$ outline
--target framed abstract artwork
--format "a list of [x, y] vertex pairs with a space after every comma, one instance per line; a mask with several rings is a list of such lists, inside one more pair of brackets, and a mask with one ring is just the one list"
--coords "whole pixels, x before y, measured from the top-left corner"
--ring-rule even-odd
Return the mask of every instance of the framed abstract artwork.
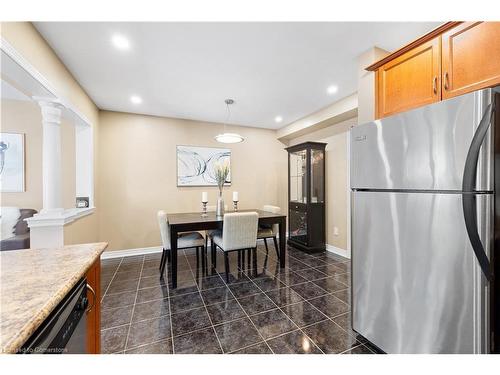
[[[186, 146], [177, 146], [177, 186], [217, 186], [214, 169], [217, 164], [226, 163], [230, 165], [231, 153], [230, 149], [206, 147]], [[226, 185], [231, 185], [231, 171], [226, 181]]]
[[6, 133], [2, 132], [0, 135], [0, 192], [25, 192], [25, 165], [24, 134], [14, 133]]

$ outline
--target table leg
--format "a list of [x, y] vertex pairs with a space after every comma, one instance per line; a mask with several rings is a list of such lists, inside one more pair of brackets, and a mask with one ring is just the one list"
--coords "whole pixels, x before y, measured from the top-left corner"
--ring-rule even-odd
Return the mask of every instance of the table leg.
[[285, 235], [286, 227], [286, 220], [285, 218], [281, 218], [278, 224], [279, 226], [279, 241], [280, 253], [280, 257], [279, 264], [280, 262], [280, 267], [283, 268], [285, 267], [285, 263], [286, 243], [286, 233]]
[[171, 256], [171, 285], [173, 289], [177, 288], [177, 245], [178, 233], [176, 229], [172, 226], [170, 226]]

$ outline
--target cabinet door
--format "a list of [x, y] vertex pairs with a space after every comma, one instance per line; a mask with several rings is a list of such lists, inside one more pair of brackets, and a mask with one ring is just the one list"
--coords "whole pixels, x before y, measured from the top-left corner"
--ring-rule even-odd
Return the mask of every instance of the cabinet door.
[[307, 166], [307, 149], [297, 151], [289, 153], [289, 185], [290, 201], [296, 203], [307, 203], [307, 172], [306, 174]]
[[442, 65], [443, 77], [443, 98], [448, 98], [483, 88], [500, 84], [500, 22], [466, 22], [450, 30], [442, 35], [443, 51]]
[[95, 292], [95, 297], [89, 289], [87, 293], [87, 297], [89, 301], [89, 305], [93, 305], [92, 309], [87, 314], [87, 354], [100, 354], [100, 301], [101, 297], [100, 288], [100, 259], [99, 257], [88, 271], [86, 275], [87, 283]]
[[417, 107], [439, 101], [441, 98], [441, 85], [440, 81], [441, 73], [441, 39], [438, 37], [419, 46], [388, 62], [377, 70], [376, 75], [376, 91], [377, 102], [376, 117], [380, 118]]
[[296, 205], [292, 204], [289, 211], [289, 238], [304, 244], [304, 245], [308, 245], [308, 220], [307, 207], [300, 208]]

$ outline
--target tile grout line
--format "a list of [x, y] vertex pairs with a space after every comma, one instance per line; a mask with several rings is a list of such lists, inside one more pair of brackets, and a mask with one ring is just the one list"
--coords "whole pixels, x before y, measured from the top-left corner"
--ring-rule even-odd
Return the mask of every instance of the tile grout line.
[[117, 273], [119, 268], [123, 261], [123, 258], [121, 258], [119, 263], [110, 281], [107, 286], [105, 291], [102, 296], [101, 301], [101, 302], [103, 301], [105, 296], [106, 296], [110, 286], [115, 277]]
[[[296, 330], [289, 331], [276, 336], [271, 337], [265, 341], [267, 345], [267, 340], [271, 340], [285, 335], [298, 330], [303, 334], [324, 354], [325, 354], [309, 336], [284, 312], [281, 307], [277, 305], [266, 293], [260, 286], [251, 279], [249, 280], [277, 307], [297, 328]], [[321, 320], [322, 321], [312, 323], [301, 328], [305, 328], [310, 326], [324, 321], [328, 319], [328, 317], [316, 308], [316, 307], [309, 303], [311, 306], [321, 314], [325, 316], [325, 319]], [[278, 278], [274, 276], [268, 276], [266, 273], [266, 277], [273, 278], [284, 284], [286, 288], [290, 289], [296, 293], [291, 287], [291, 286], [285, 283]], [[308, 302], [301, 295], [299, 296], [304, 300], [282, 306], [285, 307], [296, 304], [301, 303]], [[290, 255], [288, 255], [297, 261], [307, 266], [307, 264], [294, 257]], [[275, 308], [254, 314], [252, 316], [267, 312], [272, 310]], [[303, 283], [295, 284], [294, 285], [304, 284], [311, 281], [304, 278], [307, 281]], [[279, 288], [266, 291], [268, 292], [278, 290], [283, 288]], [[305, 269], [315, 268], [310, 266]], [[329, 292], [324, 289], [320, 287], [322, 289], [326, 292]], [[267, 252], [265, 256], [268, 256]], [[244, 298], [249, 297], [248, 295]]]
[[[318, 349], [321, 353], [325, 354], [321, 348], [315, 343], [315, 341], [310, 338], [293, 320], [276, 304], [273, 300], [268, 297], [267, 296], [263, 290], [255, 283], [254, 283], [259, 290], [266, 295], [266, 297], [270, 299], [273, 304], [287, 317], [287, 319], [291, 321], [303, 335], [307, 337]], [[289, 331], [285, 333], [283, 334], [287, 334], [294, 331]], [[306, 301], [305, 298], [302, 302]], [[269, 340], [273, 339], [274, 338], [269, 338]], [[318, 323], [319, 322], [315, 322], [314, 324]], [[317, 310], [321, 313], [322, 315], [321, 311]], [[279, 279], [277, 280], [281, 282]], [[288, 288], [288, 286], [286, 283], [285, 286], [286, 284]], [[315, 308], [314, 305], [313, 308]], [[267, 345], [267, 340], [266, 343]]]
[[[356, 341], [362, 345], [364, 345], [364, 343], [363, 343], [356, 338], [352, 333], [345, 329], [336, 322], [335, 323], [334, 319], [342, 315], [350, 313], [352, 308], [351, 304], [348, 304], [342, 300], [338, 297], [333, 294], [336, 292], [330, 292], [328, 294], [314, 298], [311, 299], [315, 299], [323, 297], [327, 295], [330, 295], [337, 299], [343, 303], [349, 306], [349, 310], [343, 313], [338, 314], [332, 317], [328, 316], [329, 315], [324, 314], [327, 318], [327, 320], [329, 320]], [[337, 354], [340, 354], [352, 349], [352, 348], [351, 348]], [[315, 309], [319, 311], [319, 309], [314, 306], [314, 305], [310, 303]], [[353, 348], [358, 346], [360, 345], [355, 345]], [[352, 332], [352, 328], [351, 326], [351, 330]], [[348, 289], [349, 287], [346, 288]]]
[[[148, 343], [140, 344], [136, 346], [132, 347], [126, 350], [133, 350], [147, 346], [163, 342], [165, 341], [165, 342], [171, 339], [171, 337], [167, 338], [165, 338], [153, 341]], [[165, 354], [163, 353], [162, 353], [161, 354]], [[159, 354], [161, 353], [157, 353]]]
[[[337, 354], [343, 354], [348, 352], [356, 348], [363, 346], [369, 350], [371, 352], [371, 350], [366, 347], [363, 343], [361, 343], [359, 344], [354, 346], [339, 353]], [[374, 354], [374, 353], [370, 353], [373, 354]]]
[[[310, 303], [308, 299], [304, 299], [301, 295], [302, 301], [297, 302], [288, 304], [280, 307], [275, 302], [271, 300], [276, 307], [296, 326], [298, 330], [304, 334], [307, 338], [312, 341], [317, 348], [322, 352], [323, 352], [317, 345], [303, 330], [303, 329], [315, 324], [323, 322], [327, 320], [332, 321], [335, 325], [340, 326], [332, 319], [349, 312], [341, 313], [332, 317], [330, 317], [320, 311], [317, 307]], [[296, 304], [305, 302], [309, 303], [313, 309], [317, 311], [325, 317], [325, 318], [317, 322], [312, 323], [301, 328], [290, 318], [282, 308], [290, 306]], [[341, 302], [349, 306], [349, 305], [338, 297], [334, 295], [335, 291], [331, 292], [325, 289], [314, 283], [314, 281], [320, 280], [326, 278], [336, 276], [334, 275], [330, 276], [326, 273], [324, 278], [317, 279], [313, 280], [305, 279], [305, 282], [291, 285], [289, 285], [278, 279], [278, 281], [282, 282], [287, 288], [291, 288], [296, 285], [308, 283], [311, 283], [323, 290], [326, 294], [314, 298], [320, 298], [329, 295], [331, 295], [336, 298]], [[247, 298], [259, 294], [263, 294], [270, 299], [267, 295], [265, 291], [258, 286], [253, 280], [245, 275], [248, 279], [250, 281], [260, 290], [260, 292], [248, 295], [240, 298]], [[226, 284], [230, 291], [233, 296], [249, 319], [250, 317], [243, 307], [239, 304], [239, 300], [232, 292], [228, 285]], [[275, 336], [268, 339], [269, 340], [285, 335], [296, 330], [294, 330]], [[229, 321], [223, 322], [216, 325], [218, 326], [227, 323], [236, 321], [242, 318], [237, 318]], [[316, 267], [310, 266], [294, 257], [298, 261], [308, 266], [306, 269], [316, 269]], [[350, 287], [338, 280], [334, 280], [347, 287], [340, 290], [345, 291]], [[252, 316], [272, 310], [273, 309], [263, 311], [250, 315]], [[249, 270], [241, 270], [241, 268], [238, 268], [244, 275], [246, 271], [251, 271]], [[259, 251], [262, 255], [266, 256], [267, 254], [263, 252]], [[277, 289], [266, 291], [269, 292], [283, 288], [277, 288]], [[349, 334], [346, 330], [340, 327], [343, 331]], [[270, 277], [277, 278], [274, 276], [265, 276]], [[224, 283], [225, 283], [224, 279], [221, 277]], [[256, 344], [252, 344], [248, 346], [252, 346]], [[346, 272], [341, 274], [348, 274]], [[329, 265], [326, 262], [325, 265]], [[292, 271], [296, 273], [298, 272]]]
[[[327, 295], [331, 295], [336, 298], [340, 301], [349, 306], [349, 310], [346, 312], [336, 315], [333, 317], [327, 316], [329, 315], [324, 314], [317, 308], [312, 303], [308, 302], [311, 306], [321, 313], [327, 318], [321, 321], [322, 322], [326, 320], [329, 320], [334, 324], [337, 326], [357, 342], [361, 345], [365, 345], [364, 344], [354, 337], [351, 332], [349, 332], [338, 324], [333, 319], [341, 315], [351, 312], [352, 307], [351, 304], [348, 304], [343, 301], [338, 297], [333, 294], [336, 292], [329, 292], [325, 289], [320, 287], [319, 285], [315, 284], [316, 285], [327, 292], [325, 295], [316, 297], [317, 298], [319, 298], [323, 297]], [[335, 280], [341, 283], [342, 285], [346, 285], [346, 288], [341, 290], [345, 290], [350, 288], [351, 287], [338, 280]], [[359, 346], [359, 345], [355, 345], [355, 346], [337, 354], [340, 354], [352, 349], [355, 347]], [[341, 274], [347, 274], [347, 272], [343, 273]], [[312, 282], [314, 281], [309, 281]], [[304, 300], [307, 301], [309, 300]], [[321, 322], [316, 322], [319, 323]], [[305, 328], [308, 326], [304, 327]], [[316, 343], [315, 344], [317, 347]]]
[[[136, 346], [128, 348], [127, 350], [138, 349], [136, 348], [142, 347], [171, 339], [171, 337], [167, 338], [163, 338], [151, 342], [140, 344]], [[177, 335], [174, 337], [180, 337], [205, 330], [210, 327], [203, 327], [198, 329]], [[233, 353], [236, 351], [250, 347], [261, 343], [265, 343], [266, 339], [258, 342], [247, 345], [241, 348], [239, 348], [229, 352], [225, 352], [225, 354]], [[283, 336], [292, 332], [299, 331], [296, 329], [274, 336], [271, 337], [267, 340], [271, 340]], [[242, 317], [225, 322], [219, 323], [214, 326], [215, 327], [228, 323], [243, 319], [245, 319]], [[307, 325], [302, 328], [306, 328], [318, 323], [320, 323], [329, 320], [325, 316], [325, 319]], [[157, 318], [147, 319], [150, 320], [154, 320]], [[118, 327], [128, 325], [124, 324]], [[361, 343], [356, 346], [362, 345]], [[196, 309], [201, 308], [200, 306]]]
[[[237, 354], [239, 351], [247, 349], [260, 344], [266, 344], [267, 347], [269, 347], [266, 342], [265, 340], [259, 342], [250, 344], [240, 348], [226, 353], [227, 354]], [[254, 353], [257, 354], [269, 354], [267, 353]], [[271, 350], [271, 354], [276, 354], [272, 352]], [[247, 354], [249, 353], [244, 353]], [[240, 319], [242, 319], [241, 317]], [[252, 352], [251, 354], [253, 354]]]
[[[149, 321], [164, 317], [166, 316], [170, 316], [170, 314], [166, 314], [158, 316], [141, 319], [142, 320], [133, 321], [134, 324], [142, 322]], [[212, 325], [215, 327], [238, 320], [243, 319], [240, 317], [218, 323]], [[257, 292], [259, 293], [243, 296], [245, 297], [234, 298], [237, 299], [244, 299], [248, 298], [253, 297], [259, 294], [263, 294], [269, 298], [265, 292]], [[193, 310], [199, 309], [203, 306], [198, 306], [193, 308], [182, 310], [176, 313], [177, 314], [189, 312]], [[129, 324], [130, 323], [117, 324], [119, 325], [107, 327], [101, 330], [108, 330], [114, 328], [121, 327]], [[262, 311], [251, 314], [249, 314], [249, 317], [275, 309], [277, 308], [272, 306], [272, 308]], [[169, 297], [158, 299], [142, 302], [137, 304], [145, 304], [150, 302], [154, 302], [168, 299]], [[282, 307], [286, 307], [307, 301], [303, 299], [304, 300], [291, 303], [281, 306]], [[174, 337], [182, 336], [189, 333], [197, 331], [201, 329], [197, 329], [189, 332], [177, 335], [171, 335]], [[214, 305], [225, 303], [226, 302], [216, 302], [208, 305], [204, 304], [207, 308]], [[106, 310], [120, 309], [126, 307], [133, 306], [133, 304], [109, 309]], [[334, 316], [333, 318], [346, 314], [348, 312], [344, 312]], [[201, 291], [210, 290], [215, 288], [200, 290]], [[211, 277], [221, 277], [216, 275], [214, 276], [208, 276]], [[165, 338], [158, 340], [159, 341], [166, 340]], [[188, 293], [188, 294], [193, 294], [197, 292]], [[180, 297], [185, 295], [175, 296], [176, 297]], [[218, 288], [225, 288], [224, 286]], [[270, 291], [276, 291], [276, 289]], [[206, 328], [200, 328], [205, 330]], [[142, 346], [147, 344], [141, 344]], [[322, 296], [329, 295], [326, 294]], [[317, 309], [314, 305], [313, 307]], [[323, 297], [321, 296], [316, 298]]]
[[[234, 294], [224, 278], [219, 275], [221, 278], [224, 284], [228, 289], [231, 294], [241, 309], [244, 313], [246, 317], [250, 322], [261, 338], [266, 345], [268, 347], [272, 354], [275, 354], [271, 347], [269, 345], [266, 341], [264, 337], [257, 328], [255, 324], [251, 319], [247, 312], [240, 303], [239, 301]], [[241, 270], [237, 267], [238, 272], [244, 272], [242, 271], [238, 271]], [[245, 275], [249, 280], [253, 283], [252, 280]], [[244, 256], [242, 253], [242, 257]], [[253, 343], [256, 344], [258, 343]]]
[[[218, 342], [218, 343], [223, 355], [225, 353], [221, 343], [214, 325], [209, 313], [206, 305], [202, 295], [195, 275], [192, 269], [191, 265], [188, 260], [189, 269], [190, 267], [191, 274], [195, 282], [198, 292], [199, 295], [201, 299], [207, 315], [209, 319], [211, 326], [212, 330], [213, 330]], [[207, 259], [205, 260], [205, 264], [207, 267], [208, 259], [208, 244], [207, 247]], [[200, 255], [204, 257], [204, 249], [202, 249], [202, 254]], [[196, 267], [198, 270], [198, 262], [196, 262]], [[202, 268], [202, 275], [204, 271]], [[200, 259], [199, 259], [202, 263], [203, 264], [202, 260]], [[184, 256], [186, 256], [185, 254], [184, 252]], [[208, 271], [208, 266], [207, 269]]]
[[[357, 347], [366, 346], [364, 343], [358, 340], [350, 333], [333, 320], [340, 315], [349, 314], [346, 312], [330, 317], [324, 314], [315, 306], [301, 296], [302, 300], [294, 303], [290, 303], [280, 307], [271, 299], [273, 307], [272, 309], [261, 311], [251, 315], [252, 316], [266, 312], [276, 308], [282, 312], [292, 323], [296, 328], [290, 331], [271, 337], [266, 340], [260, 333], [247, 312], [240, 303], [233, 292], [229, 287], [240, 283], [227, 284], [224, 279], [216, 269], [215, 275], [203, 275], [202, 278], [209, 277], [219, 277], [222, 281], [223, 288], [228, 288], [231, 295], [237, 303], [258, 333], [262, 341], [253, 343], [234, 350], [225, 352], [223, 348], [215, 328], [221, 325], [236, 321], [242, 319], [242, 317], [215, 324], [208, 312], [208, 306], [224, 302], [217, 302], [207, 305], [201, 294], [202, 290], [193, 269], [193, 265], [191, 261], [187, 259], [187, 264], [189, 268], [189, 272], [196, 283], [196, 292], [200, 295], [203, 306], [208, 316], [211, 326], [215, 334], [222, 352], [223, 353], [231, 353], [260, 344], [265, 343], [272, 353], [275, 353], [270, 347], [267, 341], [283, 336], [295, 331], [298, 331], [305, 335], [321, 352], [323, 352], [317, 345], [303, 330], [308, 327], [328, 320], [332, 322], [355, 340], [358, 344], [340, 353], [343, 353]], [[307, 302], [313, 307], [312, 308], [322, 314], [326, 318], [316, 322], [312, 323], [301, 328], [288, 316], [284, 309], [289, 306]], [[245, 274], [253, 269], [242, 270], [237, 266], [238, 273], [244, 274], [246, 279], [240, 282], [251, 282], [259, 292], [246, 295], [240, 298], [247, 298], [259, 294], [263, 294], [269, 299], [267, 293], [273, 290], [265, 291], [251, 278]], [[324, 296], [331, 295], [343, 303], [348, 304], [334, 294], [336, 292], [348, 290], [349, 286], [338, 280], [335, 280], [346, 287], [338, 291], [329, 292], [313, 282], [325, 278], [332, 277], [328, 274], [321, 278], [314, 280], [305, 279], [304, 283], [294, 284], [295, 285], [304, 284], [310, 282], [326, 292]], [[135, 309], [135, 305], [137, 304], [138, 292], [140, 290], [148, 289], [148, 287], [144, 288], [140, 288], [140, 280], [142, 280], [145, 267], [146, 256], [143, 256], [139, 278], [138, 285], [135, 292], [136, 292], [132, 313], [130, 325], [132, 324], [132, 320]], [[169, 305], [169, 314], [171, 326], [170, 327], [171, 335], [170, 339], [172, 344], [173, 352], [175, 353], [173, 336], [172, 316], [172, 312], [170, 300], [171, 296], [167, 281], [167, 297]], [[132, 348], [127, 348], [129, 338], [130, 328], [129, 326], [125, 346], [126, 350], [140, 347], [168, 340], [168, 338], [163, 338], [149, 343], [137, 345]], [[107, 295], [108, 290], [119, 271], [120, 266], [123, 262], [124, 258], [122, 258], [119, 263], [103, 296]], [[291, 289], [291, 286], [281, 280], [271, 273], [271, 275], [267, 274], [268, 269], [266, 268], [263, 275], [270, 278], [278, 279], [286, 287]], [[317, 268], [294, 258], [298, 262], [304, 264], [309, 269], [315, 269]], [[208, 328], [204, 327], [178, 336], [182, 336]], [[220, 288], [220, 286], [215, 286], [204, 290], [210, 290]], [[145, 301], [144, 303], [165, 299], [166, 298], [160, 298], [149, 301]], [[265, 252], [257, 250], [262, 256], [266, 256]], [[105, 328], [109, 329], [127, 325], [125, 324], [112, 327]], [[195, 309], [200, 307], [184, 310], [183, 312]], [[185, 252], [183, 252], [184, 258], [188, 258]], [[198, 262], [196, 265], [196, 272], [198, 272]], [[144, 319], [140, 321], [146, 321], [152, 319]], [[342, 274], [350, 274], [347, 272], [343, 272]], [[330, 264], [325, 262], [325, 266]], [[169, 269], [167, 266], [167, 276]], [[207, 268], [209, 261], [207, 259]], [[184, 293], [184, 295], [193, 293]], [[150, 289], [155, 288], [153, 285]], [[323, 297], [319, 295], [317, 298]], [[319, 272], [324, 272], [318, 269]], [[155, 277], [150, 275], [150, 278]], [[272, 289], [277, 290], [282, 288]], [[290, 269], [291, 272], [295, 272]], [[340, 268], [338, 271], [342, 271]]]
[[[167, 294], [169, 310], [170, 327], [171, 337], [170, 337], [172, 348], [172, 354], [175, 354], [175, 349], [173, 335], [172, 311], [170, 298], [170, 294], [169, 279], [170, 273], [169, 271], [170, 267], [169, 262], [167, 263], [167, 259], [165, 259], [166, 265], [165, 269], [166, 271], [166, 282]], [[160, 279], [162, 276], [164, 275], [160, 275]], [[167, 256], [166, 253], [165, 256]]]
[[129, 326], [125, 342], [124, 351], [126, 351], [128, 343], [130, 331], [132, 323], [132, 320], [135, 312], [135, 308], [137, 300], [138, 292], [140, 283], [140, 279], [143, 271], [145, 259], [145, 257], [144, 255], [142, 261], [141, 265], [141, 269], [139, 275], [139, 279], [138, 284], [136, 289], [136, 293], [133, 306], [131, 315], [130, 320]]
[[[299, 329], [293, 329], [293, 330], [278, 334], [279, 335], [273, 336], [271, 337], [266, 340], [262, 341], [264, 342], [276, 339], [277, 338], [281, 337], [294, 332], [301, 331], [300, 327]], [[325, 318], [317, 322], [312, 323], [307, 325], [301, 328], [307, 328], [316, 324], [321, 323], [328, 320], [327, 316]], [[231, 352], [229, 353], [233, 353], [236, 351], [250, 347], [260, 343], [261, 342], [257, 343], [254, 343]], [[314, 345], [316, 345], [313, 340], [310, 341], [312, 341]], [[294, 354], [298, 354], [296, 353], [291, 353]], [[318, 348], [320, 351], [322, 350]], [[306, 337], [308, 337], [307, 334]], [[277, 353], [272, 353], [275, 354]], [[326, 353], [321, 353], [324, 354]]]

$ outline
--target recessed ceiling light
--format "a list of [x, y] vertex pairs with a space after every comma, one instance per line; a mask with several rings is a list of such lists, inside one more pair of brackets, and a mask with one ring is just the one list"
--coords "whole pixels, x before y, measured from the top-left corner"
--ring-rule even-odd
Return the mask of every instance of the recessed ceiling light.
[[130, 47], [130, 43], [128, 39], [124, 36], [119, 34], [114, 34], [111, 39], [113, 44], [117, 49], [124, 50], [128, 50]]
[[142, 98], [136, 95], [134, 95], [130, 97], [130, 101], [134, 104], [138, 104], [142, 103]]
[[276, 123], [281, 123], [283, 120], [284, 119], [280, 116], [276, 116], [275, 119], [274, 119]]
[[338, 89], [338, 86], [334, 85], [332, 85], [327, 88], [327, 93], [331, 95], [337, 93]]

